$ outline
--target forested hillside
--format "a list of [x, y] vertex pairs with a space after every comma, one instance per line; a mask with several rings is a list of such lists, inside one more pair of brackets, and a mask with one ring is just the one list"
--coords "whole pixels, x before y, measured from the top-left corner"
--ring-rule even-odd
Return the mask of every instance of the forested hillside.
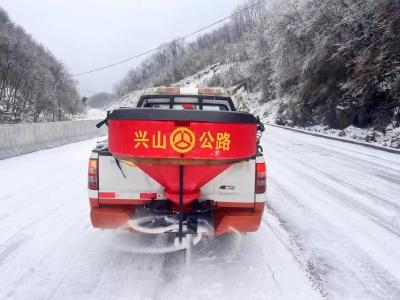
[[387, 126], [399, 126], [400, 90], [400, 0], [273, 0], [257, 5], [259, 1], [251, 0], [236, 9], [252, 7], [235, 16], [225, 25], [210, 33], [201, 36], [194, 41], [189, 43], [180, 40], [167, 44], [160, 50], [144, 61], [138, 68], [132, 69], [122, 81], [116, 85], [115, 91], [118, 96], [146, 87], [172, 84], [213, 64], [227, 64], [229, 72], [219, 73], [209, 81], [209, 85], [221, 85], [225, 87], [245, 88], [249, 92], [259, 92], [260, 98], [253, 100], [263, 103], [272, 101], [278, 113], [276, 121], [281, 124], [305, 126], [319, 124], [341, 129], [351, 125], [362, 127], [373, 127], [384, 131]]
[[30, 35], [26, 33], [24, 29], [12, 22], [5, 11], [0, 8], [0, 123], [36, 122], [64, 120], [83, 109], [74, 82], [64, 66], [46, 49], [40, 44], [34, 41]]

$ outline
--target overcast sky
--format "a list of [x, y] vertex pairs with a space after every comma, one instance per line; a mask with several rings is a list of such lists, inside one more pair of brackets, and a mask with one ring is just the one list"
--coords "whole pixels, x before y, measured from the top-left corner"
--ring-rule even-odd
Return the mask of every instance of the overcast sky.
[[[11, 19], [16, 23], [20, 25], [38, 41], [45, 45], [51, 52], [67, 66], [71, 73], [79, 73], [126, 58], [155, 47], [162, 43], [191, 32], [203, 26], [229, 15], [242, 0], [0, 0], [0, 5], [8, 12]], [[141, 60], [135, 60], [122, 65], [78, 78], [80, 91], [86, 94], [91, 94], [86, 90], [99, 91], [111, 91], [114, 83], [121, 79], [130, 68], [138, 64]]]

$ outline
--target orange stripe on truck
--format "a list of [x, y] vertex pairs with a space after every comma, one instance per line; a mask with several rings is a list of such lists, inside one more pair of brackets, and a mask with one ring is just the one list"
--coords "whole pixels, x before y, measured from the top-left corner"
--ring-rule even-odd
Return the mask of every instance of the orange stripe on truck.
[[256, 205], [255, 204], [254, 202], [215, 202], [217, 207], [224, 208], [224, 207], [229, 208], [252, 208]]
[[116, 197], [116, 193], [114, 192], [99, 192], [99, 198], [115, 199]]
[[99, 198], [99, 203], [102, 204], [122, 205], [143, 205], [147, 203], [149, 203], [153, 200], [146, 200], [128, 199], [107, 199], [101, 198], [100, 200]]

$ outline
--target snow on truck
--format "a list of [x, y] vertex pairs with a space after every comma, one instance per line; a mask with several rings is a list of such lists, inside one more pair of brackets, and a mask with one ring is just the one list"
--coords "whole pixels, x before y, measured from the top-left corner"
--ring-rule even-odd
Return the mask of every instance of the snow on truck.
[[249, 113], [236, 111], [232, 99], [224, 95], [221, 89], [209, 88], [194, 89], [190, 88], [164, 87], [151, 94], [142, 96], [138, 102], [136, 108], [120, 108], [109, 112], [106, 119], [97, 126], [108, 125], [108, 141], [98, 144], [91, 154], [89, 162], [88, 183], [92, 225], [97, 228], [110, 229], [124, 229], [148, 233], [176, 233], [180, 240], [187, 234], [198, 234], [203, 233], [219, 235], [232, 231], [245, 232], [253, 232], [259, 228], [266, 201], [266, 167], [259, 141], [264, 126], [259, 119]]

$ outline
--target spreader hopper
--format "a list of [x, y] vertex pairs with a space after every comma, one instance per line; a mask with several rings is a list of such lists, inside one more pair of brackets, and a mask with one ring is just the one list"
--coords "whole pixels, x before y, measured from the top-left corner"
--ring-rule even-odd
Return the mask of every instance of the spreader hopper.
[[165, 197], [177, 205], [182, 204], [187, 207], [200, 196], [201, 187], [233, 164], [254, 157], [256, 153], [257, 143], [257, 120], [253, 115], [245, 112], [227, 111], [175, 110], [144, 108], [135, 109], [129, 108], [121, 108], [111, 112], [108, 118], [109, 144], [109, 150], [117, 159], [126, 160], [132, 162], [164, 187]]

